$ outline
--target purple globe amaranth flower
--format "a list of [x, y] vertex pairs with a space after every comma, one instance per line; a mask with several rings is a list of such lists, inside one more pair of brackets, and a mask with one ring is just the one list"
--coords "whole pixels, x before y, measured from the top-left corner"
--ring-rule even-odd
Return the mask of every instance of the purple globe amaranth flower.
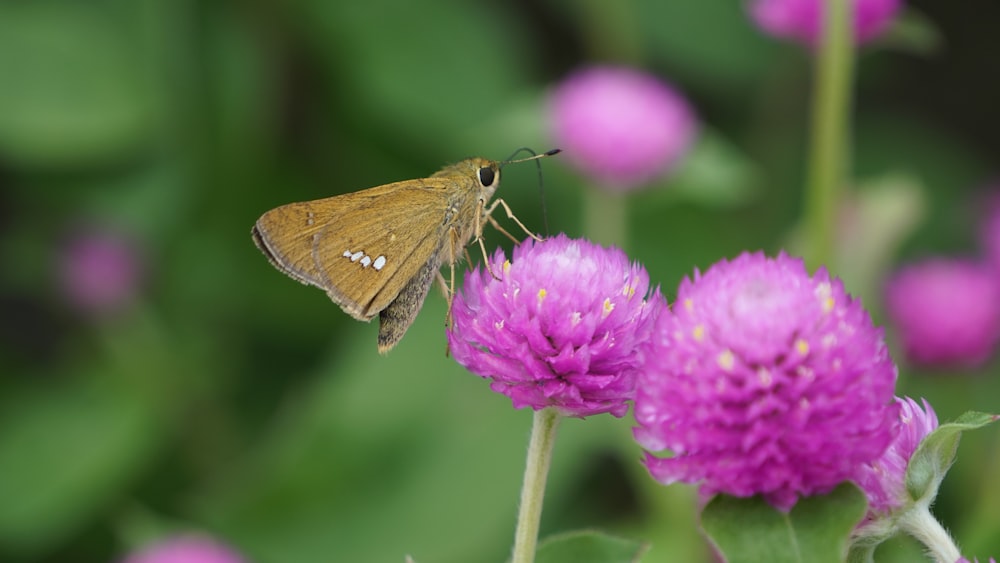
[[657, 289], [650, 294], [648, 276], [644, 268], [630, 261], [623, 251], [560, 235], [542, 242], [528, 240], [515, 247], [510, 262], [500, 250], [491, 261], [492, 273], [478, 269], [467, 274], [463, 289], [456, 294], [452, 306], [453, 325], [447, 335], [452, 356], [471, 372], [492, 380], [491, 389], [511, 398], [515, 407], [556, 408], [562, 415], [582, 417], [607, 412], [621, 418], [634, 394], [636, 374], [643, 362], [639, 347], [649, 339], [655, 318], [666, 303]]
[[119, 311], [131, 302], [137, 293], [141, 275], [140, 258], [132, 241], [122, 234], [105, 229], [88, 229], [78, 233], [69, 240], [58, 258], [59, 282], [65, 298], [76, 308], [89, 314], [102, 315]]
[[899, 406], [892, 399], [897, 373], [881, 334], [859, 302], [848, 295], [839, 279], [832, 279], [823, 268], [810, 278], [802, 260], [781, 254], [772, 259], [759, 252], [720, 262], [681, 283], [672, 312], [660, 315], [647, 352], [646, 368], [639, 377], [634, 413], [639, 426], [633, 430], [638, 443], [652, 452], [670, 449], [674, 457], [659, 458], [648, 452], [644, 461], [654, 478], [664, 483], [701, 483], [701, 494], [723, 493], [743, 497], [761, 494], [773, 505], [784, 510], [792, 508], [799, 496], [826, 493], [841, 482], [856, 477], [862, 464], [880, 457], [897, 432]]
[[909, 500], [905, 487], [905, 476], [910, 459], [923, 439], [939, 426], [936, 414], [927, 401], [922, 399], [923, 408], [909, 397], [895, 399], [900, 406], [899, 417], [899, 432], [884, 453], [877, 459], [863, 465], [861, 474], [856, 478], [856, 482], [866, 494], [869, 504], [869, 516], [873, 517], [878, 514], [886, 514], [902, 506]]
[[971, 260], [952, 258], [933, 258], [904, 267], [892, 276], [886, 286], [886, 306], [888, 318], [895, 327], [906, 356], [915, 363], [927, 365], [973, 367], [980, 365], [990, 357], [1000, 337], [1000, 284], [992, 269], [985, 265]]
[[[823, 25], [824, 0], [751, 0], [749, 8], [751, 16], [758, 26], [770, 35], [784, 39], [790, 39], [806, 45], [813, 46], [819, 43]], [[901, 8], [902, 0], [853, 0], [852, 7], [855, 42], [860, 44], [875, 38], [885, 30]]]
[[692, 109], [682, 96], [659, 78], [639, 70], [623, 67], [598, 66], [581, 69], [564, 80], [552, 93], [549, 104], [552, 137], [573, 165], [605, 187], [621, 190], [633, 189], [668, 171], [687, 151], [696, 133], [697, 123]]
[[128, 556], [121, 563], [244, 563], [244, 559], [229, 547], [209, 537], [196, 534], [188, 534], [167, 539], [153, 544]]

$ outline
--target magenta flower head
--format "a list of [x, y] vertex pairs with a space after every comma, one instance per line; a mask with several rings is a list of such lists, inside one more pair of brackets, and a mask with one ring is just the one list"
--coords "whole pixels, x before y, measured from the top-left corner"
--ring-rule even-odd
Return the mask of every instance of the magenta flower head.
[[[752, 18], [760, 28], [770, 35], [783, 39], [789, 39], [806, 45], [813, 46], [819, 43], [823, 24], [824, 0], [751, 0], [749, 8]], [[853, 0], [852, 8], [854, 24], [854, 37], [857, 44], [866, 42], [876, 37], [886, 29], [901, 8], [902, 0]]]
[[598, 66], [579, 70], [563, 81], [552, 94], [549, 102], [552, 137], [572, 164], [604, 187], [622, 190], [634, 189], [668, 171], [686, 153], [696, 133], [697, 123], [692, 109], [682, 96], [659, 78], [636, 69], [621, 67]]
[[530, 407], [537, 410], [552, 406], [565, 416], [583, 417], [607, 412], [619, 418], [626, 413], [634, 394], [635, 380], [643, 359], [639, 347], [649, 339], [656, 316], [666, 305], [658, 290], [650, 294], [648, 275], [642, 266], [631, 262], [623, 251], [560, 235], [542, 242], [526, 241], [515, 247], [510, 261], [498, 250], [490, 264], [499, 281], [486, 271], [475, 270], [466, 276], [464, 286], [452, 303], [453, 326], [448, 333], [449, 346], [455, 360], [475, 374], [492, 380], [491, 389], [511, 398], [515, 408]]
[[141, 268], [138, 253], [132, 241], [123, 234], [104, 229], [89, 229], [78, 233], [64, 246], [58, 258], [59, 283], [66, 300], [76, 308], [88, 314], [101, 315], [115, 312], [123, 308], [133, 300], [138, 290]]
[[245, 563], [244, 559], [230, 548], [208, 537], [195, 534], [190, 534], [170, 538], [151, 545], [139, 551], [129, 555], [122, 563]]
[[910, 459], [923, 439], [939, 426], [936, 414], [927, 401], [922, 399], [923, 409], [910, 397], [895, 399], [900, 406], [899, 417], [899, 432], [891, 444], [879, 458], [863, 465], [861, 474], [857, 477], [856, 482], [866, 494], [869, 504], [869, 515], [886, 514], [902, 506], [909, 500], [905, 488], [905, 476]]
[[659, 458], [648, 452], [645, 462], [653, 477], [665, 484], [676, 482], [700, 483], [702, 495], [721, 493], [742, 497], [760, 494], [779, 509], [789, 510], [800, 496], [821, 494], [858, 475], [862, 464], [879, 458], [896, 434], [899, 407], [892, 399], [897, 373], [881, 334], [859, 302], [846, 293], [841, 282], [822, 269], [810, 278], [802, 261], [782, 254], [772, 259], [759, 253], [744, 253], [732, 261], [722, 261], [682, 282], [671, 314], [661, 314], [647, 353], [647, 366], [638, 379], [634, 413], [639, 426], [633, 430], [638, 443], [652, 452], [670, 449], [674, 457]]
[[1000, 337], [1000, 283], [989, 267], [971, 260], [947, 258], [934, 258], [905, 267], [892, 276], [887, 284], [885, 302], [889, 319], [895, 327], [906, 356], [915, 363], [936, 366], [974, 367], [980, 365], [990, 357]]

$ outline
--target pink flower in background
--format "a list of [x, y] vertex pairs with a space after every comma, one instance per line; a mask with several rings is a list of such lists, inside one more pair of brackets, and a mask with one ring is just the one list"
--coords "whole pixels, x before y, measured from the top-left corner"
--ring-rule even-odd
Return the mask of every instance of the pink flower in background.
[[209, 537], [193, 534], [174, 537], [153, 544], [128, 556], [122, 563], [243, 563], [247, 561], [230, 548]]
[[622, 67], [598, 66], [582, 69], [569, 76], [554, 90], [549, 102], [552, 137], [573, 165], [604, 187], [623, 190], [634, 189], [670, 170], [687, 151], [696, 133], [697, 125], [693, 111], [685, 99], [669, 85], [655, 76], [636, 69]]
[[[816, 45], [820, 39], [824, 7], [823, 0], [751, 0], [749, 8], [752, 17], [759, 27], [769, 34], [779, 38], [793, 40], [806, 45]], [[853, 0], [853, 9], [855, 43], [864, 43], [876, 37], [886, 29], [901, 8], [902, 0]]]
[[905, 476], [909, 461], [923, 439], [938, 427], [938, 420], [934, 411], [926, 400], [922, 400], [923, 408], [915, 401], [908, 397], [895, 399], [900, 406], [899, 418], [900, 422], [899, 432], [886, 451], [878, 459], [864, 465], [861, 475], [855, 480], [868, 497], [870, 513], [887, 513], [904, 505], [909, 499], [905, 487]]
[[934, 258], [904, 267], [892, 276], [886, 286], [886, 306], [888, 316], [900, 339], [905, 355], [915, 363], [937, 366], [975, 367], [982, 364], [990, 357], [1000, 337], [1000, 284], [992, 269], [982, 264], [966, 259]]
[[828, 492], [841, 482], [858, 476], [861, 465], [879, 458], [897, 434], [899, 407], [892, 396], [897, 373], [882, 336], [859, 301], [848, 296], [841, 282], [822, 269], [810, 277], [802, 261], [782, 254], [772, 260], [761, 253], [744, 253], [732, 261], [723, 261], [681, 283], [672, 312], [660, 315], [647, 354], [646, 368], [639, 376], [634, 411], [639, 426], [633, 430], [637, 441], [651, 453], [669, 449], [674, 456], [661, 459], [649, 452], [644, 461], [654, 478], [664, 483], [700, 483], [702, 495], [721, 493], [742, 497], [762, 494], [772, 505], [787, 511], [800, 497]]
[[492, 380], [491, 390], [510, 396], [516, 409], [528, 406], [536, 410], [554, 406], [562, 415], [581, 417], [607, 412], [621, 418], [634, 394], [635, 379], [643, 361], [639, 348], [649, 338], [655, 318], [666, 305], [658, 290], [650, 293], [648, 275], [643, 267], [630, 261], [623, 251], [560, 235], [542, 242], [526, 241], [515, 247], [510, 261], [498, 250], [490, 264], [499, 281], [484, 269], [470, 272], [452, 304], [453, 326], [448, 332], [449, 348], [456, 361], [475, 374]]
[[132, 241], [121, 234], [107, 230], [90, 229], [76, 234], [64, 247], [59, 257], [59, 280], [62, 291], [67, 300], [78, 309], [91, 314], [104, 314], [116, 312], [131, 303], [137, 293], [141, 275], [140, 261], [137, 250]]

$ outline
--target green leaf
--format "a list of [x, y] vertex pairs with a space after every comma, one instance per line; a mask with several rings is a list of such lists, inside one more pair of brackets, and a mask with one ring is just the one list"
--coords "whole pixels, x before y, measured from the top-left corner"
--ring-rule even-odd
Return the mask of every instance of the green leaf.
[[[533, 60], [531, 47], [526, 41], [510, 41], [511, 37], [524, 37], [523, 23], [481, 3], [446, 0], [401, 3], [390, 0], [371, 0], [362, 3], [309, 0], [301, 4], [304, 28], [342, 96], [348, 96], [351, 106], [347, 116], [367, 133], [379, 129], [389, 133], [389, 140], [412, 150], [430, 142], [438, 146], [464, 131], [475, 131], [481, 139], [486, 132], [493, 133], [481, 123], [526, 87], [524, 70]], [[478, 147], [465, 147], [470, 151], [479, 153]]]
[[689, 153], [684, 156], [679, 168], [665, 179], [666, 190], [649, 190], [664, 197], [676, 198], [714, 207], [732, 207], [744, 204], [759, 194], [760, 173], [752, 161], [739, 148], [718, 132], [703, 128]]
[[77, 164], [83, 161], [114, 156], [132, 149], [151, 132], [155, 114], [153, 93], [120, 25], [101, 11], [80, 3], [18, 3], [0, 3], [0, 117], [0, 152], [16, 163], [29, 165]]
[[[657, 64], [671, 69], [671, 74], [687, 83], [698, 83], [713, 90], [715, 94], [737, 98], [745, 95], [747, 84], [753, 84], [773, 68], [773, 55], [779, 51], [781, 45], [755, 29], [747, 17], [744, 2], [668, 2], [657, 0], [640, 0], [634, 3], [637, 25], [650, 57]], [[704, 41], [705, 37], [726, 38], [718, 41]]]
[[8, 393], [0, 404], [0, 497], [0, 552], [27, 555], [43, 553], [88, 524], [93, 516], [127, 485], [155, 447], [158, 425], [150, 405], [119, 384], [120, 380], [102, 379], [94, 373], [86, 373], [68, 381]]
[[882, 45], [912, 54], [927, 56], [936, 55], [942, 53], [945, 42], [943, 34], [934, 21], [924, 13], [909, 7], [901, 12], [899, 17], [895, 18], [886, 32], [878, 41]]
[[611, 536], [598, 531], [582, 530], [551, 536], [540, 543], [535, 559], [537, 563], [633, 563], [638, 561], [649, 548], [648, 543]]
[[729, 563], [778, 562], [842, 562], [846, 554], [848, 539], [855, 526], [865, 514], [867, 505], [864, 494], [852, 483], [843, 483], [828, 495], [804, 498], [787, 514], [772, 507], [760, 497], [745, 499], [721, 495], [712, 500], [702, 512], [702, 526]]
[[998, 419], [998, 415], [971, 411], [965, 413], [952, 422], [941, 425], [924, 438], [909, 462], [906, 477], [906, 487], [908, 493], [914, 501], [932, 502], [936, 496], [941, 482], [954, 461], [962, 431], [978, 429]]

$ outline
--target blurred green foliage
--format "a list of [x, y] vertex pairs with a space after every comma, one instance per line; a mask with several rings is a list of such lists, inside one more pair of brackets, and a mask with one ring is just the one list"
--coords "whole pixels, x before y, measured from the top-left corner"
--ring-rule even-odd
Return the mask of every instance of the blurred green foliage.
[[[0, 1], [0, 560], [15, 562], [107, 562], [145, 541], [178, 530], [208, 530], [259, 562], [401, 561], [406, 553], [423, 562], [502, 561], [509, 550], [530, 417], [445, 357], [444, 300], [434, 292], [401, 345], [385, 358], [375, 353], [375, 326], [354, 322], [318, 291], [291, 282], [274, 270], [252, 245], [248, 229], [261, 213], [274, 206], [430, 174], [443, 164], [475, 154], [500, 159], [518, 147], [551, 148], [545, 125], [545, 91], [574, 67], [599, 60], [627, 60], [662, 75], [686, 92], [705, 124], [700, 144], [678, 175], [631, 197], [628, 240], [619, 241], [670, 297], [682, 277], [745, 249], [795, 247], [811, 74], [808, 53], [759, 35], [735, 0], [626, 2], [405, 0], [256, 2], [172, 0]], [[975, 216], [996, 166], [1000, 70], [995, 56], [997, 5], [920, 1], [901, 40], [865, 51], [859, 63], [852, 167], [864, 208], [887, 226], [845, 247], [833, 268], [879, 317], [880, 278], [901, 258], [933, 253], [975, 253]], [[588, 526], [653, 545], [643, 561], [710, 560], [696, 528], [692, 490], [655, 485], [642, 468], [627, 418], [564, 422], [549, 481], [542, 536]], [[58, 289], [60, 245], [81, 225], [111, 227], [137, 240], [144, 274], [140, 298], [125, 310], [97, 317], [74, 310]], [[935, 510], [970, 555], [1000, 555], [997, 431], [990, 429], [967, 436]], [[921, 373], [903, 364], [899, 393], [927, 397], [945, 421], [968, 409], [999, 412], [1000, 370], [995, 362], [978, 373]], [[586, 183], [556, 158], [544, 162], [547, 219], [552, 231], [587, 236], [580, 214]], [[534, 169], [527, 166], [506, 173], [502, 194], [528, 226], [542, 226]], [[887, 560], [908, 561], [917, 553], [911, 542], [900, 539], [878, 553]], [[490, 246], [505, 242], [489, 232]]]

